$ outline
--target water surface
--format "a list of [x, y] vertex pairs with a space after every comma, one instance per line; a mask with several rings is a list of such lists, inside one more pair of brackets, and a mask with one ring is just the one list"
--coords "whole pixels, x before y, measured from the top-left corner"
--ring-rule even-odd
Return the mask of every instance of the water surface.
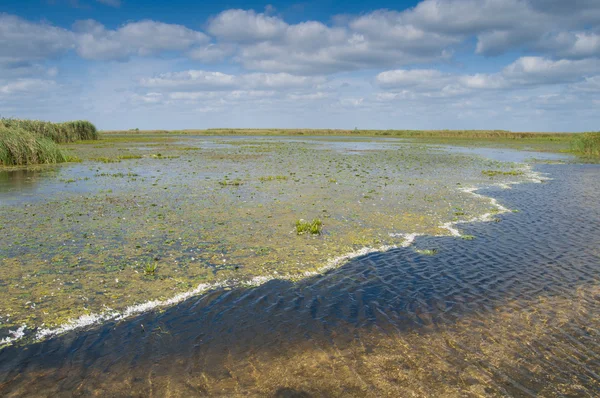
[[[554, 179], [542, 184], [519, 184], [508, 190], [492, 189], [482, 192], [519, 211], [498, 216], [498, 222], [463, 225], [464, 233], [475, 236], [472, 240], [449, 237], [419, 237], [414, 246], [354, 259], [338, 269], [295, 283], [274, 280], [256, 288], [219, 289], [161, 312], [150, 313], [131, 320], [68, 334], [25, 347], [9, 347], [0, 352], [0, 392], [9, 396], [60, 396], [83, 395], [124, 396], [232, 396], [239, 395], [284, 396], [598, 396], [600, 392], [600, 229], [600, 166], [589, 165], [537, 166]], [[436, 255], [426, 255], [418, 249], [436, 250]]]

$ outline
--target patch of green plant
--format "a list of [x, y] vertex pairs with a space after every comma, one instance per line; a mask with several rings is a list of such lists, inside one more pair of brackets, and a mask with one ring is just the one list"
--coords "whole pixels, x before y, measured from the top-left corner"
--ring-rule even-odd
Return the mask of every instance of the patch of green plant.
[[471, 235], [463, 235], [460, 237], [464, 240], [474, 240], [475, 238], [475, 236]]
[[156, 159], [176, 159], [180, 157], [181, 156], [169, 155], [164, 155], [160, 153], [156, 153], [158, 154], [153, 154], [149, 157]]
[[585, 156], [594, 157], [600, 157], [600, 132], [593, 132], [589, 133], [585, 133], [576, 135], [574, 139], [571, 143], [571, 151]]
[[9, 166], [15, 166], [37, 164], [46, 164], [67, 162], [69, 159], [68, 155], [59, 148], [57, 144], [48, 138], [31, 132], [18, 127], [4, 127], [0, 123], [0, 165]]
[[98, 158], [93, 158], [90, 160], [104, 163], [117, 163], [121, 162], [121, 160], [117, 158], [116, 159], [112, 158], [104, 157], [96, 157]]
[[34, 134], [48, 138], [57, 143], [62, 143], [73, 142], [83, 140], [97, 140], [99, 137], [96, 127], [88, 121], [74, 121], [59, 123], [55, 123], [43, 121], [23, 119], [4, 118], [0, 120], [0, 124], [8, 128], [19, 128], [30, 132]]
[[435, 255], [438, 253], [438, 249], [416, 249], [415, 251], [420, 254], [430, 256]]
[[497, 170], [484, 170], [483, 169], [482, 174], [490, 177], [499, 176], [518, 176], [523, 175], [523, 172], [518, 170], [505, 171]]
[[261, 177], [258, 179], [262, 182], [271, 181], [277, 180], [278, 181], [285, 181], [289, 178], [287, 176], [279, 175], [275, 176], [267, 176]]
[[298, 235], [303, 235], [301, 234], [309, 233], [313, 235], [317, 235], [321, 234], [322, 230], [323, 223], [320, 219], [316, 218], [310, 222], [302, 219], [296, 221], [296, 231]]
[[154, 276], [156, 272], [158, 265], [156, 262], [150, 261], [146, 263], [144, 267], [144, 274], [150, 276]]
[[238, 186], [243, 185], [243, 183], [240, 179], [230, 180], [225, 179], [221, 181], [219, 181], [219, 184], [222, 186]]

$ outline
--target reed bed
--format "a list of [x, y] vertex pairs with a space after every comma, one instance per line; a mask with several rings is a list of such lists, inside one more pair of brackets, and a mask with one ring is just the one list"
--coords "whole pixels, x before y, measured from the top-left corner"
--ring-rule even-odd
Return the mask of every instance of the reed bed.
[[585, 156], [594, 157], [600, 157], [600, 132], [592, 132], [579, 135], [573, 140], [571, 144], [571, 148], [573, 152], [579, 153]]
[[0, 165], [9, 166], [15, 166], [37, 164], [48, 164], [65, 162], [69, 160], [69, 156], [59, 148], [57, 144], [50, 139], [18, 127], [13, 127], [9, 128], [0, 126]]
[[65, 143], [83, 140], [97, 140], [99, 136], [97, 129], [93, 124], [87, 121], [73, 121], [61, 123], [54, 123], [34, 120], [3, 118], [0, 121], [0, 166], [16, 166], [40, 164], [60, 163], [75, 160], [59, 147], [57, 143]]
[[85, 140], [97, 140], [99, 137], [96, 127], [91, 123], [87, 121], [72, 121], [61, 123], [55, 123], [36, 120], [18, 119], [11, 119], [5, 118], [0, 120], [0, 125], [10, 128], [16, 127], [48, 138], [57, 143], [64, 143]]

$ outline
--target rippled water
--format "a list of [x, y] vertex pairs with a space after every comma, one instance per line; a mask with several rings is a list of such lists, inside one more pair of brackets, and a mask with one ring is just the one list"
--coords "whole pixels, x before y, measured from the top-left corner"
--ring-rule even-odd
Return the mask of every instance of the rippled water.
[[[554, 179], [542, 184], [520, 184], [509, 190], [492, 189], [480, 191], [519, 213], [500, 215], [497, 222], [461, 226], [464, 233], [475, 236], [473, 240], [445, 237], [419, 237], [413, 247], [358, 258], [331, 272], [296, 283], [275, 280], [259, 287], [215, 291], [162, 312], [147, 314], [129, 321], [65, 335], [25, 347], [9, 347], [0, 352], [0, 393], [11, 396], [89, 395], [118, 396], [195, 396], [199, 395], [350, 396], [412, 395], [423, 396], [598, 396], [600, 392], [600, 214], [600, 168], [596, 165], [539, 166]], [[436, 250], [436, 255], [426, 255], [418, 249]]]

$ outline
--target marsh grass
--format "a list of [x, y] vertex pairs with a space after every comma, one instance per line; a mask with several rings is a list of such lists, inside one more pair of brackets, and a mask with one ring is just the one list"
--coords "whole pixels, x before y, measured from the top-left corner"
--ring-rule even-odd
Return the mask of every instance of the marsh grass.
[[57, 144], [82, 140], [98, 140], [98, 133], [95, 126], [91, 123], [86, 121], [77, 121], [61, 123], [54, 123], [35, 120], [1, 118], [0, 123], [0, 165], [9, 166], [15, 166], [57, 163], [81, 160], [71, 156], [59, 148]]
[[2, 118], [0, 124], [8, 128], [19, 128], [48, 138], [57, 143], [64, 143], [85, 140], [97, 140], [99, 137], [96, 127], [91, 123], [87, 121], [72, 121], [60, 123], [55, 123], [36, 120]]
[[303, 235], [301, 234], [309, 233], [313, 235], [320, 235], [322, 232], [322, 227], [323, 225], [321, 219], [315, 219], [311, 222], [307, 221], [301, 219], [296, 221], [296, 231], [298, 235]]
[[71, 158], [59, 148], [57, 144], [50, 139], [20, 128], [8, 128], [0, 126], [0, 165], [9, 166], [18, 166], [32, 164], [45, 164], [65, 162], [69, 161]]
[[586, 156], [593, 157], [600, 157], [600, 132], [593, 133], [586, 133], [579, 135], [572, 141], [571, 146], [572, 151]]

